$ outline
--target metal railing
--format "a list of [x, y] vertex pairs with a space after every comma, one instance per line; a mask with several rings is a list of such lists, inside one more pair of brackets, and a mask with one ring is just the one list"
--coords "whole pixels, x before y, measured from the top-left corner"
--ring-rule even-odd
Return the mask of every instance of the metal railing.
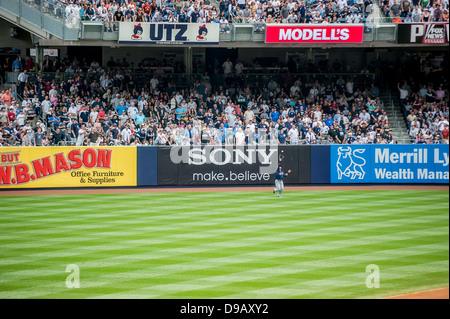
[[67, 4], [57, 0], [0, 0], [0, 9], [1, 9], [23, 20], [36, 27], [41, 31], [44, 31], [60, 39], [74, 41], [79, 39], [80, 22], [79, 13], [75, 10], [69, 10]]
[[[289, 76], [292, 83], [299, 80], [303, 83], [317, 82], [330, 84], [337, 81], [342, 77], [346, 82], [349, 78], [357, 85], [369, 85], [376, 80], [374, 73], [363, 74], [361, 73], [295, 73], [289, 74], [286, 67], [264, 67], [256, 68], [246, 69], [242, 76], [234, 74], [229, 75], [221, 74], [211, 74], [208, 79], [213, 86], [225, 85], [227, 83], [240, 83], [242, 80], [244, 85], [259, 85], [274, 80], [279, 85], [287, 80], [286, 76]], [[101, 74], [95, 74], [84, 72], [80, 74], [59, 72], [28, 72], [29, 82], [34, 84], [39, 76], [45, 81], [56, 81], [57, 83], [66, 82], [70, 79], [80, 75], [83, 81], [85, 79], [90, 83], [95, 80], [99, 81]], [[167, 81], [172, 82], [179, 88], [191, 87], [194, 83], [199, 82], [205, 79], [204, 75], [199, 73], [188, 74], [186, 73], [166, 73]], [[131, 74], [140, 87], [142, 83], [148, 83], [155, 73], [144, 69], [135, 69]], [[5, 83], [18, 84], [18, 72], [5, 72]], [[113, 71], [107, 73], [112, 79], [117, 74]], [[121, 83], [119, 80], [114, 83]], [[117, 87], [117, 85], [112, 86]]]
[[413, 143], [414, 139], [410, 137], [408, 131], [406, 131], [402, 130], [402, 124], [404, 124], [407, 128], [404, 118], [403, 114], [399, 114], [399, 113], [394, 103], [394, 99], [392, 96], [390, 89], [388, 87], [387, 91], [388, 99], [387, 107], [388, 105], [389, 109], [394, 117], [393, 121], [390, 120], [390, 122], [394, 123], [397, 129], [400, 134], [396, 139], [399, 143], [408, 144]]
[[[266, 23], [258, 23], [254, 24], [250, 23], [234, 23], [230, 22], [228, 25], [230, 26], [230, 30], [226, 32], [221, 30], [219, 34], [219, 42], [235, 42], [248, 41], [257, 43], [265, 41], [265, 33]], [[81, 21], [81, 30], [80, 39], [93, 40], [118, 41], [119, 37], [118, 29], [113, 32], [107, 32], [107, 27], [103, 21]], [[370, 24], [366, 24], [365, 31], [363, 37], [363, 42], [372, 42], [381, 41], [396, 42], [396, 24], [380, 24], [374, 25]], [[101, 24], [101, 28], [96, 27], [99, 23]], [[95, 25], [96, 28], [91, 27]]]
[[[86, 79], [88, 83], [92, 83], [95, 80], [99, 81], [101, 74], [96, 74], [84, 72], [80, 74], [60, 72], [27, 72], [29, 83], [35, 83], [40, 76], [44, 82], [48, 81], [52, 82], [55, 80], [58, 84], [62, 82], [66, 82], [70, 79], [74, 79], [76, 76], [80, 75], [83, 80]], [[169, 82], [173, 82], [177, 87], [190, 87], [194, 83], [203, 79], [203, 74], [196, 73], [192, 74], [182, 73], [166, 73], [167, 79]], [[154, 73], [140, 72], [136, 71], [130, 72], [134, 80], [138, 83], [148, 83]], [[5, 83], [18, 84], [18, 72], [5, 72]], [[112, 77], [117, 73], [113, 72], [108, 72], [106, 73]], [[116, 83], [125, 82], [121, 81], [113, 81]]]

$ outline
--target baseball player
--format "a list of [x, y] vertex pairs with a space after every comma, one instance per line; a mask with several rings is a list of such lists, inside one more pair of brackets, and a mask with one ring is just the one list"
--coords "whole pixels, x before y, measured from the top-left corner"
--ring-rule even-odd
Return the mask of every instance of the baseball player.
[[291, 171], [292, 170], [288, 170], [288, 173], [284, 173], [282, 170], [281, 164], [280, 163], [276, 172], [275, 187], [273, 191], [273, 195], [274, 194], [278, 192], [277, 197], [281, 197], [281, 195], [284, 189], [284, 183], [283, 181], [284, 177], [288, 176]]

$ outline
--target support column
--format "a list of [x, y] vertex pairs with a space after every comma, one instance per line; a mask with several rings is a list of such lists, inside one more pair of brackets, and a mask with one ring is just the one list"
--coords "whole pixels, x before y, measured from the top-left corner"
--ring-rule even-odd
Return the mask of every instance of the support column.
[[314, 63], [314, 50], [313, 48], [309, 48], [307, 51], [307, 58], [308, 60], [312, 60]]
[[193, 61], [192, 56], [192, 47], [185, 47], [184, 50], [184, 62], [186, 69], [186, 73], [188, 74], [192, 74], [193, 67], [192, 66]]
[[37, 44], [35, 45], [36, 53], [35, 62], [39, 67], [40, 70], [44, 69], [43, 68], [43, 48]]

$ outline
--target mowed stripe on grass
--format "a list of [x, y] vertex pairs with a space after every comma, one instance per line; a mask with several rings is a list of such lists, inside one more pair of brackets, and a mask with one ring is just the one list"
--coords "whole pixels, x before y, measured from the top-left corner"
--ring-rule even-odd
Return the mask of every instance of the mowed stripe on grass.
[[[2, 197], [0, 204], [0, 298], [374, 298], [448, 286], [449, 276], [449, 191], [314, 191], [310, 192], [286, 192], [281, 200], [267, 193], [178, 193]], [[66, 267], [75, 263], [80, 269], [80, 289], [66, 288]], [[366, 266], [376, 264], [380, 271], [380, 288], [366, 288]]]

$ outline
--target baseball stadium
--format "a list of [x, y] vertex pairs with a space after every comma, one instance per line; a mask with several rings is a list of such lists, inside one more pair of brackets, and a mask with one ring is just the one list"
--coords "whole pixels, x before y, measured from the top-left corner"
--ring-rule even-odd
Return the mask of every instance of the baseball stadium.
[[[367, 299], [449, 299], [449, 181], [448, 0], [0, 0], [0, 299], [125, 299], [190, 300], [169, 318], [185, 314], [217, 315], [270, 314], [258, 300]], [[199, 306], [201, 300], [236, 300], [219, 307]]]

